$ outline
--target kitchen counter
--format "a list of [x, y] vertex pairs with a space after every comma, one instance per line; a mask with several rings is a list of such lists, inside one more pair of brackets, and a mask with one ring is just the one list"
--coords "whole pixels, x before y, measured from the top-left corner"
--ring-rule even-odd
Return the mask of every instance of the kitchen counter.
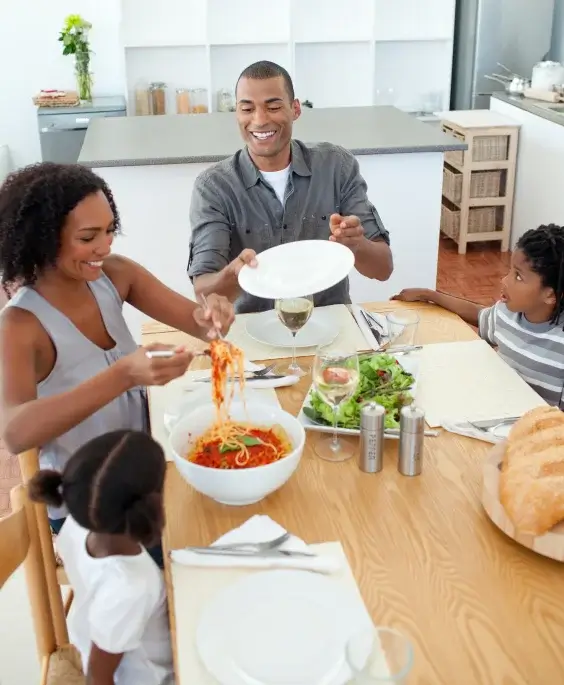
[[519, 134], [514, 206], [511, 241], [512, 248], [526, 231], [548, 223], [564, 224], [564, 196], [562, 190], [564, 186], [564, 115], [548, 110], [546, 106], [555, 104], [514, 97], [500, 93], [491, 98], [490, 109], [514, 120], [519, 126]]
[[[94, 120], [89, 126], [78, 162], [91, 168], [178, 164], [209, 163], [229, 157], [243, 146], [234, 113], [213, 113], [205, 115], [175, 115], [132, 117]], [[466, 145], [458, 140], [393, 107], [377, 107], [303, 108], [302, 115], [294, 124], [293, 136], [307, 144], [328, 141], [346, 148], [356, 155], [438, 152], [466, 149]]]
[[[516, 96], [509, 95], [504, 92], [497, 92], [492, 95], [492, 98], [513, 106], [537, 116], [541, 117], [553, 123], [564, 126], [564, 103], [553, 103]], [[550, 109], [552, 107], [558, 107], [562, 113], [557, 112]]]

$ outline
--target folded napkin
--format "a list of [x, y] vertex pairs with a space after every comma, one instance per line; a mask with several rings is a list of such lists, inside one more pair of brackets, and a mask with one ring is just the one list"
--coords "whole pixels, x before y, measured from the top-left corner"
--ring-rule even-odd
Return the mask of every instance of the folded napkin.
[[378, 329], [382, 334], [382, 341], [380, 345], [377, 342], [366, 322], [362, 314], [363, 309], [357, 305], [352, 305], [352, 313], [368, 345], [367, 349], [371, 349], [375, 351], [379, 349], [381, 344], [385, 344], [387, 341], [387, 320], [385, 315], [372, 312], [369, 313], [374, 319], [380, 323], [382, 330]]
[[449, 432], [476, 439], [492, 444], [497, 444], [503, 442], [504, 437], [499, 437], [488, 431], [478, 429], [468, 422], [466, 421], [442, 421], [441, 426]]
[[[284, 568], [315, 571], [325, 573], [331, 573], [339, 571], [342, 567], [342, 560], [332, 556], [318, 555], [314, 557], [288, 557], [240, 556], [200, 554], [188, 549], [171, 550], [171, 559], [175, 562], [183, 565], [200, 567], [217, 568], [224, 568], [229, 567], [266, 569], [275, 568]], [[222, 544], [234, 544], [246, 542], [265, 542], [276, 538], [286, 533], [285, 529], [266, 515], [255, 515], [239, 527], [227, 533], [214, 542], [212, 546]], [[293, 535], [277, 549], [291, 551], [309, 551], [308, 545], [302, 540]]]

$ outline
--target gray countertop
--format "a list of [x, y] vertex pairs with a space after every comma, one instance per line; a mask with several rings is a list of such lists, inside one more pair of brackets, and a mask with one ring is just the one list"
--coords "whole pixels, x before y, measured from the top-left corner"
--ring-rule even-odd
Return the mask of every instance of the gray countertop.
[[[78, 162], [89, 167], [106, 167], [216, 162], [233, 154], [243, 146], [234, 113], [212, 113], [212, 114], [119, 117], [94, 120], [90, 123]], [[294, 123], [293, 136], [307, 144], [327, 141], [344, 147], [356, 155], [390, 154], [420, 152], [437, 152], [466, 149], [465, 144], [433, 127], [393, 107], [378, 107], [304, 108], [301, 117]]]
[[[501, 101], [513, 105], [518, 108], [545, 119], [559, 125], [564, 125], [564, 103], [550, 103], [543, 101], [535, 100], [518, 96], [514, 96], [501, 92], [496, 92], [491, 96]], [[550, 107], [558, 107], [562, 113], [549, 109]]]

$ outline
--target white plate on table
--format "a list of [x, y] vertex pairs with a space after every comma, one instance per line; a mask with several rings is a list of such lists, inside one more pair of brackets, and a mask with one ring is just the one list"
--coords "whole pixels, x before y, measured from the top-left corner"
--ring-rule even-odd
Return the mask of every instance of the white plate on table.
[[239, 273], [238, 280], [242, 289], [248, 293], [257, 297], [274, 300], [282, 298], [291, 298], [314, 294], [330, 288], [346, 278], [354, 266], [354, 254], [348, 247], [328, 240], [306, 240], [286, 243], [257, 254], [257, 267], [243, 266]]
[[[400, 355], [390, 355], [397, 358], [402, 367], [409, 373], [414, 376], [414, 384], [408, 391], [415, 399], [417, 391], [417, 382], [419, 370], [419, 361], [420, 357], [417, 351], [412, 353]], [[297, 418], [306, 430], [310, 430], [325, 433], [333, 433], [332, 426], [316, 423], [307, 416], [304, 412], [304, 407], [311, 407], [310, 396], [314, 389], [310, 386], [303, 403]], [[360, 435], [360, 429], [356, 429], [337, 427], [337, 433], [345, 435]], [[379, 352], [373, 352], [375, 356]], [[386, 354], [384, 350], [381, 354]]]
[[[246, 323], [246, 331], [249, 336], [258, 342], [276, 347], [291, 348], [293, 343], [292, 335], [279, 319], [275, 310], [269, 310], [248, 317]], [[314, 309], [310, 318], [303, 328], [299, 330], [296, 336], [296, 347], [303, 348], [329, 344], [335, 340], [339, 333], [339, 328], [330, 313], [323, 309]]]
[[371, 628], [371, 622], [364, 606], [342, 588], [335, 579], [306, 571], [278, 570], [248, 575], [219, 592], [202, 612], [196, 634], [196, 646], [202, 662], [211, 675], [222, 685], [345, 685], [352, 676], [345, 657], [346, 644], [353, 634]]

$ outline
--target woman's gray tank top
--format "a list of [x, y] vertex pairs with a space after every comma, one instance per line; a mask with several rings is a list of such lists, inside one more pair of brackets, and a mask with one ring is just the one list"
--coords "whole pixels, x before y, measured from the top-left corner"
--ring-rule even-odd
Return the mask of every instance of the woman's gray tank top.
[[[68, 391], [103, 371], [122, 357], [135, 351], [138, 347], [129, 330], [122, 313], [123, 301], [110, 279], [104, 274], [98, 279], [88, 284], [98, 304], [104, 324], [115, 345], [111, 350], [103, 350], [83, 335], [68, 318], [30, 287], [21, 287], [7, 305], [28, 310], [34, 314], [50, 337], [56, 351], [56, 362], [51, 372], [37, 387], [38, 398], [48, 397]], [[91, 439], [105, 433], [121, 429], [148, 431], [148, 409], [145, 389], [137, 387], [118, 397], [66, 433], [40, 447], [40, 467], [61, 471], [74, 452]], [[51, 519], [64, 518], [68, 513], [65, 507], [57, 509], [49, 506], [48, 512]]]

